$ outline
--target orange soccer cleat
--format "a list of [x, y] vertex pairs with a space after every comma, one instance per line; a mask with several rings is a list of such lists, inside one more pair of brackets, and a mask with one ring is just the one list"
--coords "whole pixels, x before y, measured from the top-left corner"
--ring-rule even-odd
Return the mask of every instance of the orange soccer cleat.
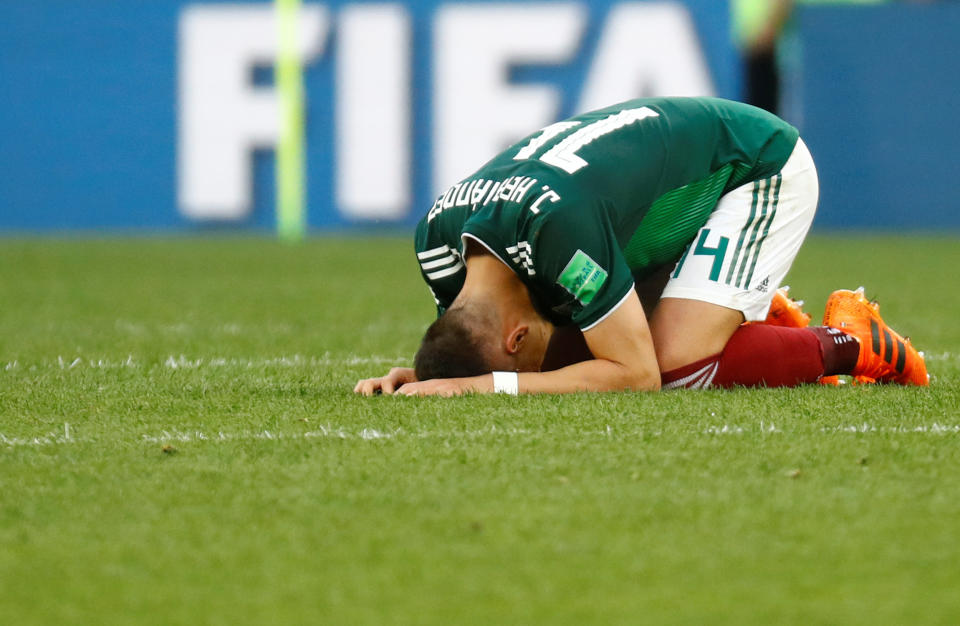
[[811, 320], [811, 316], [802, 310], [803, 300], [795, 301], [789, 298], [789, 286], [784, 286], [775, 291], [768, 313], [764, 323], [771, 325], [798, 328], [804, 328], [808, 326]]
[[912, 345], [909, 339], [905, 339], [889, 327], [880, 316], [878, 303], [867, 301], [862, 286], [855, 291], [841, 290], [833, 292], [828, 299], [824, 315], [824, 325], [841, 330], [854, 337], [861, 346], [856, 366], [852, 374], [858, 383], [893, 382], [905, 385], [928, 386], [929, 380], [922, 352], [918, 352]]

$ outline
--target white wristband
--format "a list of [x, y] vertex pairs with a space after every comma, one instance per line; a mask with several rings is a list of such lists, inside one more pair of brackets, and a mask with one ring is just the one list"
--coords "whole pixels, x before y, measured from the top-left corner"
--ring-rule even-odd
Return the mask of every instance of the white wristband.
[[511, 395], [518, 395], [519, 388], [518, 383], [518, 372], [494, 371], [493, 373], [494, 389], [494, 393], [503, 393]]

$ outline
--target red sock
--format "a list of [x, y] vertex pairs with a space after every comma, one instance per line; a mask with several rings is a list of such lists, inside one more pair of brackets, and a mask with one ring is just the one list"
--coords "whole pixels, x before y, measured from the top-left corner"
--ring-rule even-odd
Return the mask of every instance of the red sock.
[[848, 337], [845, 333], [823, 327], [791, 328], [760, 324], [749, 324], [740, 327], [730, 338], [721, 353], [662, 374], [662, 386], [666, 389], [683, 387], [694, 388], [745, 386], [750, 387], [790, 387], [805, 383], [813, 383], [826, 374], [849, 373], [856, 362], [859, 346], [856, 341], [836, 340], [837, 336]]

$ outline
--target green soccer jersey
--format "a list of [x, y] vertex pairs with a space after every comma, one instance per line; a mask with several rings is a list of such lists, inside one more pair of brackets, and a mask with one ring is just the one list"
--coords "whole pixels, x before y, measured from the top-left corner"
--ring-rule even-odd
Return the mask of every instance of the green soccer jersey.
[[417, 227], [415, 246], [421, 269], [442, 314], [460, 292], [466, 273], [462, 257], [465, 237], [476, 240], [512, 269], [527, 286], [537, 307], [555, 323], [574, 323], [587, 330], [615, 309], [632, 288], [634, 279], [677, 260], [711, 214], [723, 194], [743, 184], [774, 175], [783, 167], [797, 142], [798, 130], [773, 115], [749, 105], [712, 98], [650, 98], [633, 100], [554, 123], [521, 140], [441, 195]]

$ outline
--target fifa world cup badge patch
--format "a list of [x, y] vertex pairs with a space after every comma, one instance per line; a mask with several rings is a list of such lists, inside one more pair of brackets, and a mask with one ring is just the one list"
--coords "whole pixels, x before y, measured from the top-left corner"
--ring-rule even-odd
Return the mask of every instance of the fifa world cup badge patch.
[[557, 283], [572, 294], [576, 299], [584, 305], [589, 304], [607, 279], [608, 273], [586, 254], [581, 250], [577, 250], [564, 269], [558, 279]]

